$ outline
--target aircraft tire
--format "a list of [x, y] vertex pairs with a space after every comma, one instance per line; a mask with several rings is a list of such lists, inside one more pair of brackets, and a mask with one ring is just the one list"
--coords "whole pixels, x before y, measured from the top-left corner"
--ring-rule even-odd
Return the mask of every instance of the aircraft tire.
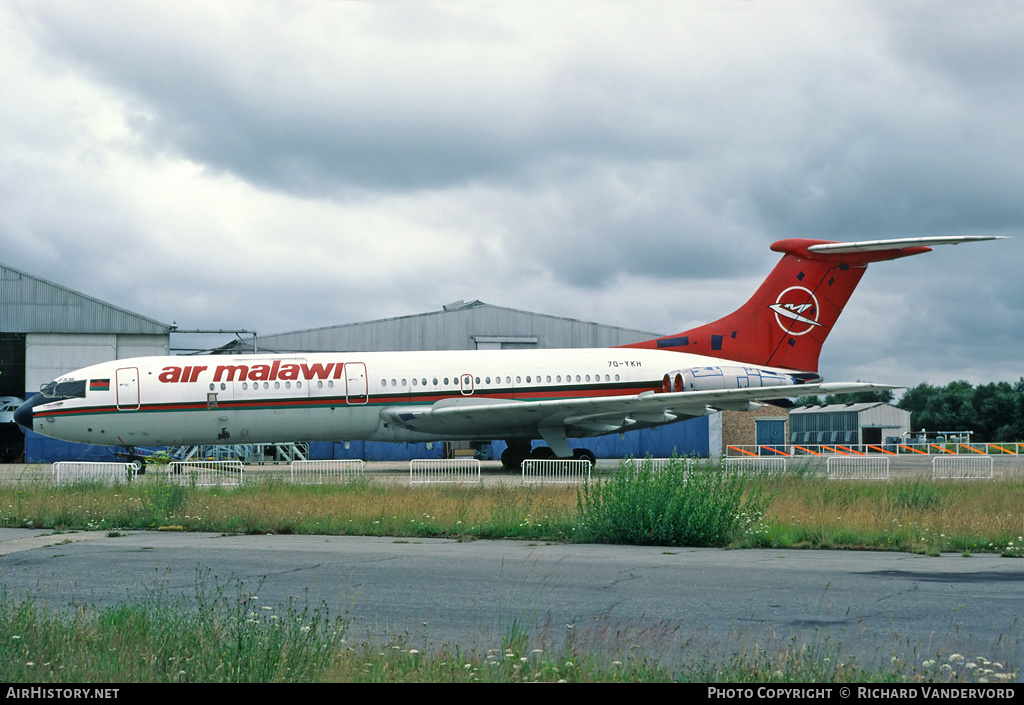
[[531, 451], [528, 457], [534, 460], [546, 460], [556, 458], [554, 451], [549, 446], [538, 446]]
[[501, 460], [503, 468], [509, 472], [516, 472], [520, 471], [522, 462], [526, 457], [524, 454], [512, 448], [508, 448], [502, 453]]
[[584, 448], [576, 448], [573, 453], [573, 459], [580, 460], [586, 460], [590, 463], [592, 467], [596, 467], [596, 456], [591, 450]]

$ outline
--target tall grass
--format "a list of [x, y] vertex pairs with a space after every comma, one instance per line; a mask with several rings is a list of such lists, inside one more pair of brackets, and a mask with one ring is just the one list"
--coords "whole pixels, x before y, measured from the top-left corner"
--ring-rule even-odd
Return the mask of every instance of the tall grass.
[[621, 471], [610, 478], [586, 483], [578, 493], [578, 540], [586, 542], [678, 546], [722, 546], [737, 538], [748, 523], [760, 520], [768, 501], [761, 487], [749, 487], [743, 474], [728, 468], [723, 462], [707, 461], [700, 462], [674, 456], [664, 467], [654, 468], [649, 460], [635, 473]]
[[359, 482], [346, 485], [296, 486], [281, 481], [249, 484], [234, 489], [169, 486], [149, 480], [112, 487], [86, 483], [57, 488], [41, 482], [0, 486], [0, 526], [76, 530], [175, 529], [231, 533], [355, 535], [619, 542], [673, 545], [726, 545], [742, 547], [862, 548], [935, 553], [953, 551], [961, 553], [994, 552], [1009, 556], [1024, 556], [1024, 482], [1018, 479], [977, 482], [935, 482], [925, 479], [898, 480], [891, 483], [829, 480], [806, 473], [741, 476], [707, 464], [689, 471], [681, 458], [664, 470], [636, 470], [631, 462], [577, 490], [573, 486], [415, 487]]
[[258, 598], [259, 584], [251, 589], [241, 581], [219, 583], [210, 580], [208, 572], [198, 571], [193, 596], [169, 596], [159, 591], [141, 597], [138, 601], [101, 609], [79, 606], [56, 609], [0, 593], [0, 682], [264, 682], [317, 680], [339, 652], [348, 625], [341, 619], [331, 618], [325, 605], [313, 606], [292, 601], [283, 605], [263, 605]]

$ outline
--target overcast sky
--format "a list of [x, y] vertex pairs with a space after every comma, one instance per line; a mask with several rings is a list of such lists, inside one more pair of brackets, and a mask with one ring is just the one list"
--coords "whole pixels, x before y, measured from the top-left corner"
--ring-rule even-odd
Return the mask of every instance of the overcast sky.
[[742, 304], [778, 260], [769, 244], [788, 237], [854, 240], [937, 235], [1009, 235], [1011, 240], [941, 248], [920, 257], [872, 265], [824, 349], [820, 370], [831, 381], [867, 380], [903, 384], [1018, 380], [1024, 373], [1024, 6], [1016, 2], [795, 2], [595, 0], [280, 2], [93, 0], [82, 2], [0, 1], [0, 262], [181, 328], [249, 328], [265, 334], [433, 311], [458, 298], [668, 334], [712, 320]]

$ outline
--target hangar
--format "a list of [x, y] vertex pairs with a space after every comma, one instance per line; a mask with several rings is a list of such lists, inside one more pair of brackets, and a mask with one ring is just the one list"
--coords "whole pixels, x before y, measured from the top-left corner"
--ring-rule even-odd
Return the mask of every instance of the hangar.
[[789, 411], [791, 444], [805, 446], [836, 445], [851, 446], [888, 444], [887, 439], [910, 435], [910, 412], [884, 402], [850, 403], [845, 404], [809, 405]]
[[[156, 321], [0, 263], [0, 396], [24, 398], [37, 392], [42, 385], [71, 370], [99, 362], [138, 356], [169, 354], [169, 336], [173, 326]], [[10, 422], [2, 437], [10, 439], [3, 453], [10, 459], [20, 458], [23, 444], [26, 458], [41, 461], [97, 456], [98, 451], [33, 434], [26, 437]], [[102, 450], [102, 458], [110, 454]]]

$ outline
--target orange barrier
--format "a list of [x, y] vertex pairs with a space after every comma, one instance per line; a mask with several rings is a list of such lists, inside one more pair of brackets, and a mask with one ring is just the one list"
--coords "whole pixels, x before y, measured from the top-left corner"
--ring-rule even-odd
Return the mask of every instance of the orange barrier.
[[748, 456], [757, 457], [757, 454], [749, 452], [741, 448], [734, 446], [727, 446], [727, 450], [734, 450], [739, 452]]
[[764, 449], [785, 457], [790, 457], [790, 455], [784, 452], [777, 450], [771, 446], [759, 446], [759, 448]]
[[889, 455], [897, 455], [896, 453], [886, 450], [881, 447], [873, 445], [867, 445], [867, 447], [873, 450], [876, 450]]
[[959, 442], [958, 446], [965, 448], [977, 454], [981, 455], [985, 455], [986, 453], [978, 450], [968, 445]]
[[833, 447], [822, 445], [821, 448], [828, 450], [836, 454], [845, 456], [849, 456], [851, 454], [843, 452], [836, 447]]
[[837, 446], [837, 448], [841, 448], [851, 454], [862, 456], [867, 455], [859, 451], [854, 450], [846, 446]]
[[792, 445], [792, 448], [817, 456], [821, 457], [822, 454], [805, 447], [797, 445]]
[[927, 453], [906, 445], [900, 444], [898, 447], [905, 449], [918, 454], [927, 455]]
[[1011, 451], [998, 445], [994, 444], [988, 444], [996, 448], [1005, 453], [1013, 455], [1017, 455], [1017, 453], [1013, 451]]
[[954, 454], [956, 454], [951, 451], [943, 447], [936, 444], [928, 444], [929, 446], [937, 449], [944, 453]]

